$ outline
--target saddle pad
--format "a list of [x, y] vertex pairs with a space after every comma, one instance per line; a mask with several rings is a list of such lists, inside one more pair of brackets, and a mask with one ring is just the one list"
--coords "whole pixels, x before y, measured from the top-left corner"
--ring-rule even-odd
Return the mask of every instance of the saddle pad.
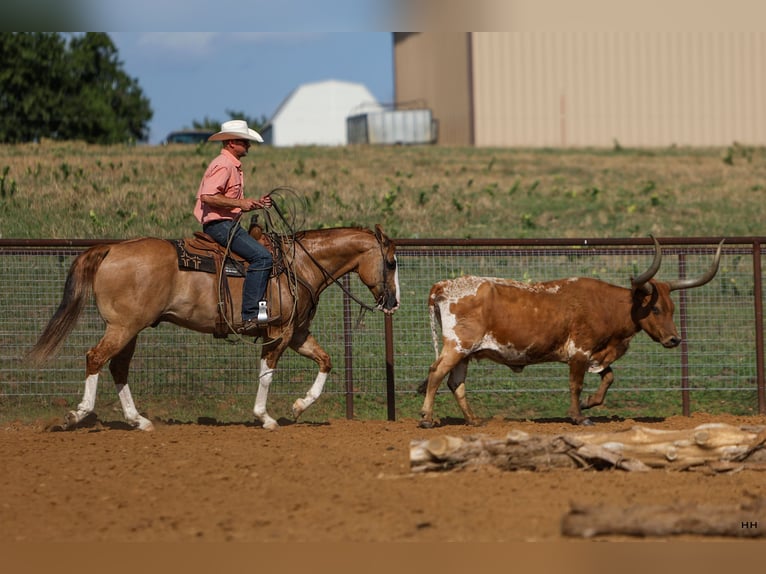
[[[213, 274], [217, 273], [216, 261], [212, 255], [205, 255], [199, 252], [195, 253], [190, 252], [187, 248], [185, 239], [179, 239], [171, 241], [176, 249], [178, 258], [178, 265], [180, 270], [199, 271]], [[227, 257], [224, 267], [224, 271], [227, 276], [243, 277], [245, 272], [243, 265]]]

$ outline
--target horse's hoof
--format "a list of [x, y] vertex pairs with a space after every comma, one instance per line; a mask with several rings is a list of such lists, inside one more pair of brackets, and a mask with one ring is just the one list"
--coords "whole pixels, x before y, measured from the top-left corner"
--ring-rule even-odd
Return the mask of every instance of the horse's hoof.
[[426, 429], [431, 429], [435, 427], [435, 425], [433, 421], [429, 420], [422, 420], [418, 423], [419, 428]]
[[69, 430], [73, 428], [77, 425], [79, 421], [79, 417], [75, 411], [70, 411], [65, 415], [63, 424], [61, 426], [63, 430]]
[[581, 426], [594, 426], [594, 424], [589, 418], [585, 418], [580, 421], [577, 424]]
[[147, 432], [152, 432], [156, 429], [153, 424], [150, 420], [144, 418], [144, 419], [140, 420], [136, 426], [139, 430]]
[[69, 411], [65, 416], [64, 422], [62, 426], [62, 430], [71, 430], [81, 426], [85, 426], [88, 424], [92, 424], [96, 422], [97, 418], [96, 414], [93, 412], [83, 413], [76, 411]]
[[265, 420], [261, 420], [262, 426], [265, 430], [274, 431], [278, 429], [279, 425], [276, 420], [275, 420], [270, 417], [269, 417]]
[[300, 416], [306, 409], [305, 401], [299, 397], [292, 406], [292, 413], [295, 420], [297, 420]]

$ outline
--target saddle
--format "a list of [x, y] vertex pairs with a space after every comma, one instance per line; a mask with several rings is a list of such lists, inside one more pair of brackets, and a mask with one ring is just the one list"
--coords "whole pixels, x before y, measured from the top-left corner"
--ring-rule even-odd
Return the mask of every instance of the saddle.
[[[202, 272], [214, 274], [220, 279], [218, 286], [218, 311], [215, 328], [213, 335], [217, 338], [224, 338], [232, 332], [230, 325], [236, 322], [233, 318], [233, 305], [227, 277], [237, 277], [244, 278], [249, 264], [240, 256], [227, 250], [206, 233], [197, 231], [192, 237], [170, 240], [177, 252], [179, 270]], [[273, 254], [275, 263], [277, 258], [274, 254], [273, 245], [268, 235], [259, 228], [254, 230], [251, 226], [250, 234]]]

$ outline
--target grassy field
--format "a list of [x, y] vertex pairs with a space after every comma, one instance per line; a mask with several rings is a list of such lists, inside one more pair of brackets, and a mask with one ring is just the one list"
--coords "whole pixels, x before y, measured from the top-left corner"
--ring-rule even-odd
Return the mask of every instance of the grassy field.
[[[279, 194], [297, 226], [305, 228], [381, 224], [393, 238], [471, 237], [644, 237], [650, 233], [660, 236], [762, 235], [766, 211], [766, 149], [734, 146], [721, 149], [679, 149], [532, 150], [441, 147], [354, 147], [254, 148], [243, 161], [248, 195], [259, 195], [284, 186], [296, 192]], [[188, 235], [199, 228], [191, 213], [201, 174], [220, 147], [212, 143], [195, 146], [106, 147], [47, 143], [0, 147], [0, 238], [130, 238], [149, 235], [171, 238]]]
[[[434, 147], [253, 148], [243, 162], [249, 196], [273, 191], [293, 226], [304, 228], [381, 224], [393, 238], [528, 238], [684, 236], [762, 236], [766, 202], [766, 149], [734, 146], [718, 149], [679, 149], [531, 150]], [[199, 180], [209, 160], [218, 153], [218, 145], [150, 147], [105, 147], [45, 142], [32, 145], [0, 146], [0, 238], [125, 239], [148, 235], [169, 238], [188, 236], [200, 228], [191, 212]], [[203, 414], [222, 420], [251, 420], [252, 395], [229, 397], [194, 387], [189, 399], [152, 394], [150, 403], [134, 388], [140, 408], [150, 404], [149, 415], [190, 420]], [[501, 399], [513, 416], [557, 417], [566, 410], [566, 366], [556, 365], [550, 368], [557, 392], [506, 393]], [[680, 411], [679, 393], [623, 392], [609, 395], [610, 416], [666, 416]], [[77, 394], [53, 401], [42, 397], [26, 400], [22, 412], [0, 399], [0, 418], [40, 417], [75, 405], [80, 400]], [[734, 406], [725, 393], [700, 394], [695, 410], [751, 413], [755, 399], [748, 395]], [[413, 330], [396, 340], [406, 347], [397, 350], [397, 364], [416, 363], [422, 370], [430, 359], [408, 354], [415, 345], [423, 346], [430, 357], [430, 343]], [[355, 410], [359, 418], [385, 418], [385, 395], [366, 392], [355, 396]], [[344, 415], [345, 397], [328, 394], [306, 414], [319, 420]], [[400, 416], [414, 416], [421, 401], [409, 387], [396, 397]], [[498, 412], [496, 395], [471, 396], [475, 410], [481, 417]], [[54, 381], [62, 364], [81, 380], [82, 358], [79, 353], [57, 364], [45, 376]], [[733, 353], [729, 351], [703, 374], [705, 378], [720, 377]], [[640, 334], [630, 354], [662, 353]], [[439, 402], [439, 415], [460, 417], [451, 397]], [[274, 395], [274, 412], [287, 411], [293, 398]], [[716, 304], [733, 318], [730, 294], [721, 292]], [[214, 371], [227, 361], [207, 358], [205, 368]], [[115, 398], [102, 391], [108, 409], [119, 408]], [[397, 315], [397, 325], [407, 324], [403, 312]], [[745, 307], [740, 313], [750, 321], [751, 311]], [[719, 289], [726, 289], [734, 283], [722, 280]], [[663, 370], [654, 366], [649, 368], [653, 377]], [[61, 286], [58, 280], [53, 287], [57, 299]]]

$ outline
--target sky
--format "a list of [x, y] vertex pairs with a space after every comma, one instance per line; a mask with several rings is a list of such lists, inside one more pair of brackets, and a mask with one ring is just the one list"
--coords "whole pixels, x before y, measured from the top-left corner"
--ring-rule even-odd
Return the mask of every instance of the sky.
[[117, 48], [124, 72], [135, 79], [150, 102], [154, 115], [149, 125], [150, 131], [149, 143], [158, 144], [170, 131], [191, 127], [193, 122], [209, 119], [221, 122], [230, 119], [228, 111], [241, 112], [252, 118], [271, 117], [285, 98], [302, 84], [332, 79], [360, 83], [366, 86], [379, 104], [393, 103], [393, 38], [391, 32], [349, 32], [293, 31], [286, 32], [107, 32]]
[[400, 0], [130, 0], [6, 0], [0, 4], [0, 25], [16, 31], [107, 32], [117, 48], [123, 71], [136, 80], [153, 109], [149, 143], [159, 143], [171, 131], [191, 126], [194, 121], [215, 120], [221, 122], [229, 119], [228, 109], [258, 119], [272, 116], [282, 101], [302, 84], [330, 79], [363, 83], [380, 104], [393, 103], [393, 51], [391, 30], [397, 29], [393, 22]]

